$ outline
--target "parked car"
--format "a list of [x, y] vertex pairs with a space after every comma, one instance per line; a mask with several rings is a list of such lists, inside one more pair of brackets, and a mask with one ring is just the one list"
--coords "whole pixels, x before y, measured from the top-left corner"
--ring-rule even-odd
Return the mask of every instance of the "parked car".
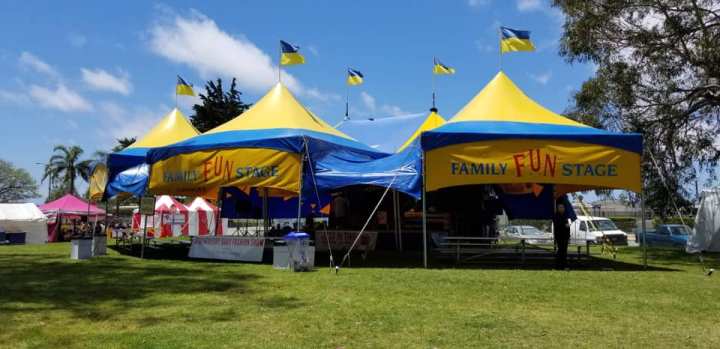
[[[660, 246], [686, 248], [687, 243], [691, 230], [688, 226], [680, 224], [662, 224], [657, 226], [654, 230], [647, 230], [646, 232], [645, 241], [648, 246]], [[641, 244], [643, 243], [641, 232], [636, 231], [636, 241]]]
[[547, 244], [552, 243], [553, 234], [540, 230], [534, 226], [524, 225], [512, 225], [505, 228], [504, 234], [507, 238], [516, 239], [525, 239], [526, 243], [531, 244]]
[[592, 243], [602, 243], [603, 238], [607, 239], [615, 245], [627, 245], [627, 234], [619, 229], [612, 220], [604, 217], [578, 216], [576, 220], [570, 225], [571, 239], [575, 241], [588, 241]]

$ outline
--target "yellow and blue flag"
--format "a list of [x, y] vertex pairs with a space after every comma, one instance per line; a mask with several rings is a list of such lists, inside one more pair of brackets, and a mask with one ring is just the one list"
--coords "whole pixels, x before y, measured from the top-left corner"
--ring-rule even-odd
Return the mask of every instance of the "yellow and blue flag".
[[446, 75], [453, 74], [455, 73], [455, 69], [447, 66], [442, 63], [438, 60], [434, 58], [434, 62], [433, 73], [439, 75]]
[[348, 68], [348, 72], [347, 83], [349, 85], [353, 85], [353, 86], [362, 84], [363, 82], [364, 77], [362, 73], [356, 70], [355, 70]]
[[304, 64], [305, 60], [303, 56], [298, 53], [299, 47], [290, 44], [280, 39], [281, 53], [281, 57], [280, 61], [281, 65], [289, 65]]
[[517, 30], [505, 27], [500, 27], [501, 37], [500, 45], [501, 53], [511, 52], [518, 51], [534, 51], [535, 47], [530, 40], [530, 31], [522, 30]]
[[177, 78], [176, 93], [178, 95], [182, 95], [195, 96], [195, 94], [192, 85], [186, 83], [178, 74]]

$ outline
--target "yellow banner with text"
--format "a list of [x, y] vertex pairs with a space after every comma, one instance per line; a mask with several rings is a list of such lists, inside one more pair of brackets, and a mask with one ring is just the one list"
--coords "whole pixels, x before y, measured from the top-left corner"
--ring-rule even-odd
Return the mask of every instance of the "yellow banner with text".
[[177, 155], [153, 164], [149, 184], [149, 191], [154, 194], [183, 195], [192, 195], [216, 191], [220, 188], [228, 186], [243, 187], [273, 188], [298, 193], [300, 185], [300, 155], [271, 149], [259, 148], [238, 148], [240, 149], [209, 150]]
[[512, 140], [488, 141], [458, 144], [432, 150], [426, 153], [426, 183], [428, 192], [447, 187], [476, 184], [541, 183], [624, 189], [639, 192], [641, 188], [641, 160], [639, 154], [608, 146], [566, 141], [516, 139]]

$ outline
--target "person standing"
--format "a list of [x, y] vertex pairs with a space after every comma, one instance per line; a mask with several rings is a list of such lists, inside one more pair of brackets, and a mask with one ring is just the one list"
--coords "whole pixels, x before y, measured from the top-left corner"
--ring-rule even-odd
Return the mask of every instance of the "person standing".
[[555, 269], [563, 270], [567, 268], [567, 252], [570, 235], [570, 225], [568, 217], [567, 218], [565, 203], [559, 200], [556, 203], [556, 208], [553, 220], [553, 232], [554, 238], [557, 248], [556, 252], [555, 265]]

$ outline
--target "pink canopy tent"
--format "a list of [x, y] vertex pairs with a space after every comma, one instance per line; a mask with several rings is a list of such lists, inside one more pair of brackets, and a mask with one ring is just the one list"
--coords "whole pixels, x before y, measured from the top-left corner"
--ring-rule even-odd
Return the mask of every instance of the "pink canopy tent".
[[51, 242], [57, 241], [57, 228], [62, 217], [79, 217], [86, 216], [98, 220], [105, 215], [105, 211], [86, 201], [71, 194], [68, 194], [58, 199], [39, 206], [39, 208], [48, 218], [48, 241]]

